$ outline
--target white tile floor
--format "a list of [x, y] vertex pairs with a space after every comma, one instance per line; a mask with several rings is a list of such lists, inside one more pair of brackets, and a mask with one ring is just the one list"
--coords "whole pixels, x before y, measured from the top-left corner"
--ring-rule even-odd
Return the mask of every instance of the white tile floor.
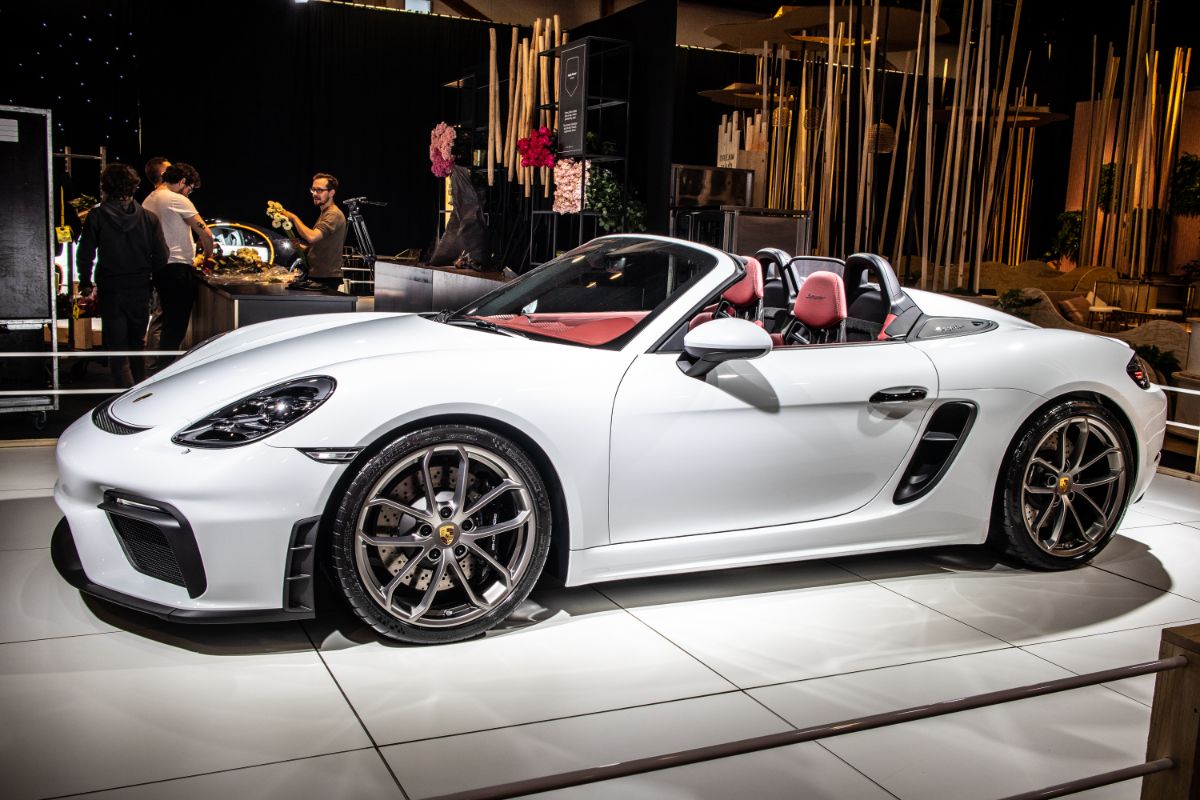
[[[81, 598], [58, 577], [49, 560], [48, 539], [58, 516], [50, 496], [55, 473], [51, 447], [0, 448], [0, 794], [9, 799], [82, 795], [99, 798], [418, 798], [732, 740], [1153, 659], [1163, 627], [1200, 620], [1200, 485], [1160, 475], [1096, 564], [1065, 574], [1039, 574], [1000, 566], [980, 550], [957, 548], [635, 581], [567, 590], [546, 586], [535, 593], [539, 621], [458, 645], [423, 649], [384, 644], [338, 606], [306, 624], [201, 627], [170, 625]], [[1143, 678], [545, 795], [563, 798], [900, 798], [907, 800], [994, 798], [1142, 762], [1154, 679]], [[1134, 780], [1077, 797], [1136, 798], [1141, 788]]]

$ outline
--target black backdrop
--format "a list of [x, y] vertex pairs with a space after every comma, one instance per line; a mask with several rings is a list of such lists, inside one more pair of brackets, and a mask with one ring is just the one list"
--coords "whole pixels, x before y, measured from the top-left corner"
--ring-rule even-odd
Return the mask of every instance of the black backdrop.
[[[307, 218], [312, 215], [308, 188], [311, 174], [323, 170], [339, 177], [341, 198], [364, 195], [390, 204], [386, 209], [366, 209], [367, 221], [379, 253], [426, 245], [434, 233], [434, 214], [442, 182], [430, 175], [427, 155], [429, 130], [444, 116], [444, 84], [487, 58], [489, 25], [472, 21], [322, 3], [297, 4], [290, 0], [207, 0], [199, 4], [154, 0], [56, 0], [52, 3], [3, 4], [0, 19], [9, 44], [0, 61], [0, 103], [52, 108], [56, 148], [95, 153], [100, 145], [109, 147], [109, 158], [141, 168], [148, 157], [158, 155], [194, 164], [202, 175], [203, 187], [193, 198], [202, 214], [264, 222], [266, 200], [278, 200]], [[509, 26], [498, 26], [500, 61], [507, 66]], [[77, 189], [96, 195], [95, 182], [76, 175]]]
[[[265, 200], [276, 199], [303, 213], [309, 207], [308, 179], [315, 170], [331, 171], [342, 180], [341, 197], [364, 195], [390, 203], [387, 209], [367, 209], [368, 222], [379, 253], [426, 245], [434, 234], [434, 214], [441, 185], [427, 170], [428, 130], [441, 119], [455, 121], [443, 84], [480, 66], [488, 55], [486, 23], [323, 3], [298, 4], [290, 0], [207, 0], [201, 4], [152, 0], [57, 0], [37, 3], [0, 3], [0, 28], [6, 35], [0, 54], [0, 103], [53, 109], [55, 148], [91, 152], [107, 145], [110, 158], [141, 167], [148, 156], [161, 155], [197, 165], [206, 182], [195, 201], [204, 214], [264, 222]], [[650, 0], [571, 32], [574, 38], [589, 34], [632, 40], [635, 50], [631, 182], [647, 205], [652, 230], [664, 230], [670, 162], [714, 163], [717, 120], [724, 109], [695, 93], [753, 77], [754, 57], [674, 47], [675, 2]], [[1018, 51], [1031, 53], [1030, 83], [1053, 110], [1068, 112], [1089, 92], [1093, 32], [1102, 53], [1110, 40], [1123, 50], [1129, 0], [1101, 0], [1095, 13], [1084, 16], [1066, 4], [1027, 4]], [[1038, 132], [1030, 254], [1037, 256], [1047, 246], [1064, 199], [1071, 123], [1057, 123]], [[1172, 44], [1191, 44], [1183, 2], [1160, 5], [1159, 46], [1168, 61]], [[75, 183], [80, 190], [96, 193], [94, 171], [79, 163]], [[500, 64], [507, 66], [508, 26], [499, 26]], [[943, 5], [952, 30], [957, 31], [956, 2]], [[1200, 81], [1200, 70], [1192, 69], [1191, 86]], [[1006, 6], [999, 27], [1008, 30]]]
[[[584, 36], [598, 36], [629, 41], [632, 46], [632, 81], [630, 103], [631, 146], [629, 150], [629, 184], [636, 197], [646, 204], [646, 223], [651, 232], [666, 233], [668, 226], [668, 205], [675, 94], [672, 77], [675, 68], [676, 0], [645, 0], [622, 11], [583, 25], [571, 31], [571, 39], [578, 39]], [[711, 163], [715, 163], [716, 128], [712, 131]]]

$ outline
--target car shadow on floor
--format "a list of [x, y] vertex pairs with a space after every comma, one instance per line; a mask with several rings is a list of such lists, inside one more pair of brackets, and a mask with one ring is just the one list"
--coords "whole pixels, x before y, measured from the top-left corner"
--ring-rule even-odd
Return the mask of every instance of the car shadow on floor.
[[[801, 591], [914, 578], [987, 573], [1024, 584], [1023, 577], [1045, 575], [998, 558], [992, 550], [975, 546], [951, 546], [928, 549], [670, 575], [566, 588], [554, 577], [545, 575], [528, 598], [504, 621], [486, 634], [487, 638], [510, 635], [543, 624], [570, 624], [571, 619], [590, 614], [774, 593]], [[88, 597], [84, 600], [98, 619], [111, 626], [164, 644], [215, 657], [317, 650], [328, 653], [373, 644], [394, 647], [414, 646], [386, 639], [361, 621], [326, 577], [318, 582], [316, 618], [297, 622], [216, 624], [191, 624], [166, 621]], [[1145, 544], [1117, 534], [1106, 550], [1107, 561], [1140, 562], [1138, 582], [1167, 592], [1172, 581]], [[1095, 619], [1081, 619], [1077, 607], [1069, 623], [1069, 628], [1130, 612], [1146, 600], [1131, 595], [1113, 599], [1094, 609]], [[997, 604], [1005, 602], [1003, 593], [995, 595]], [[1025, 590], [1022, 585], [1013, 585], [1013, 592]], [[988, 602], [986, 595], [974, 602]]]

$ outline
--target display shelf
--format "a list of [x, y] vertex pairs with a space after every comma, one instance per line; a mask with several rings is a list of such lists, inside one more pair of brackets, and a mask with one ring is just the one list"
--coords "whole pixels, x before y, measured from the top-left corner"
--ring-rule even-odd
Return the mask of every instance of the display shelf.
[[[530, 267], [535, 267], [557, 256], [559, 252], [561, 243], [566, 249], [573, 249], [599, 235], [599, 216], [595, 211], [585, 210], [573, 213], [561, 213], [550, 210], [536, 210], [532, 211], [530, 250]], [[566, 231], [559, 234], [565, 226]]]

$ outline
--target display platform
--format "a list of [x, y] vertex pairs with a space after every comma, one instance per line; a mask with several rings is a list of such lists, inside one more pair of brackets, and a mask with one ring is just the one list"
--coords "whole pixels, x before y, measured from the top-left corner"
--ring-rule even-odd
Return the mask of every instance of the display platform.
[[432, 266], [377, 259], [375, 265], [375, 310], [394, 312], [421, 312], [460, 308], [496, 288], [506, 281], [502, 272], [479, 272], [474, 270]]
[[352, 312], [356, 310], [357, 297], [329, 290], [321, 291], [299, 291], [289, 289], [286, 284], [272, 283], [217, 284], [201, 279], [198, 283], [196, 303], [191, 320], [191, 340], [194, 344], [214, 335], [258, 322], [310, 314]]

